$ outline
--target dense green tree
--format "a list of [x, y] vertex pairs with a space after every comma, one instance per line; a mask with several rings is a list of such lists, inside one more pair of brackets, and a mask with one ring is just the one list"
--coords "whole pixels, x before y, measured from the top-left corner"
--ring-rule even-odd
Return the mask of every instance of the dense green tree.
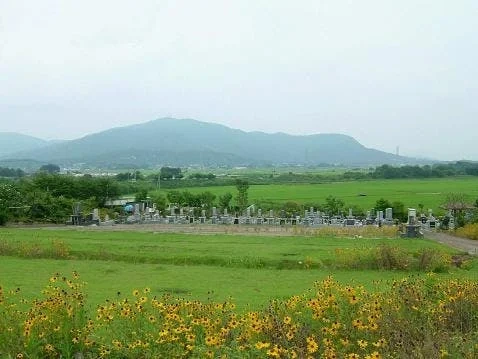
[[22, 196], [17, 186], [12, 183], [7, 183], [3, 184], [0, 184], [0, 225], [4, 225], [9, 219], [11, 215], [12, 211], [12, 207], [17, 207], [22, 205], [23, 201]]
[[169, 191], [166, 196], [169, 202], [169, 203], [174, 204], [178, 204], [178, 205], [183, 203], [183, 197], [182, 193], [176, 190], [172, 190], [174, 191]]
[[218, 204], [221, 209], [225, 209], [230, 210], [231, 206], [230, 204], [233, 196], [232, 195], [230, 192], [228, 192], [224, 194], [219, 196], [218, 200]]
[[137, 181], [144, 180], [144, 175], [138, 170], [137, 170], [133, 172], [125, 172], [119, 173], [115, 175], [115, 179], [119, 181]]
[[209, 191], [206, 191], [199, 193], [197, 196], [199, 200], [201, 207], [208, 209], [212, 208], [214, 200], [216, 199], [216, 196], [212, 193]]
[[47, 165], [42, 165], [39, 170], [41, 172], [54, 173], [58, 173], [60, 172], [60, 168], [58, 165], [54, 164], [45, 164]]
[[137, 202], [146, 201], [148, 198], [148, 191], [145, 189], [143, 189], [136, 193], [135, 198], [135, 202]]
[[25, 176], [25, 172], [22, 170], [18, 168], [17, 169], [2, 167], [0, 167], [0, 177], [19, 178]]
[[203, 179], [212, 180], [216, 178], [216, 177], [217, 176], [212, 173], [205, 174], [201, 173], [193, 173], [188, 177], [191, 179], [195, 179], [199, 180]]
[[391, 207], [393, 211], [393, 217], [401, 222], [406, 222], [408, 218], [408, 213], [403, 203], [399, 201], [395, 201], [391, 203]]
[[344, 207], [344, 201], [335, 197], [331, 195], [330, 195], [325, 199], [325, 203], [323, 206], [324, 210], [327, 214], [327, 215], [331, 216], [340, 214], [342, 211]]
[[376, 201], [374, 208], [377, 211], [381, 211], [386, 212], [384, 211], [388, 208], [393, 208], [391, 203], [387, 200], [383, 198], [380, 198], [380, 199]]
[[236, 203], [240, 210], [242, 210], [246, 208], [248, 204], [248, 196], [249, 182], [246, 180], [238, 179], [235, 181], [235, 185], [237, 190]]
[[198, 195], [193, 194], [188, 191], [183, 191], [182, 193], [182, 197], [183, 199], [182, 204], [183, 204], [190, 207], [200, 207], [201, 205], [200, 199], [198, 196]]
[[288, 201], [284, 203], [283, 204], [281, 208], [285, 213], [285, 214], [287, 217], [291, 217], [297, 215], [299, 215], [301, 211], [303, 208], [300, 204], [294, 201]]
[[161, 211], [161, 212], [165, 210], [167, 205], [167, 200], [165, 196], [161, 194], [157, 193], [152, 195], [151, 194], [151, 199], [152, 203], [155, 203], [156, 205], [157, 210]]
[[162, 180], [179, 179], [183, 177], [183, 175], [181, 171], [181, 168], [169, 167], [162, 167], [160, 170], [160, 176]]
[[28, 213], [29, 218], [34, 221], [60, 223], [64, 223], [72, 212], [72, 207], [75, 200], [69, 199], [62, 196], [56, 197], [52, 196], [50, 193], [42, 191], [36, 191], [33, 199], [30, 203], [30, 209]]

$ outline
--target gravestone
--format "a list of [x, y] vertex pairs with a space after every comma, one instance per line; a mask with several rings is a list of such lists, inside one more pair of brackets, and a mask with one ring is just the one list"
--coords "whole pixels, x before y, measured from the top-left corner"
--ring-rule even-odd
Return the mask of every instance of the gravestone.
[[421, 237], [422, 235], [420, 231], [421, 226], [417, 222], [416, 210], [412, 208], [409, 208], [408, 213], [408, 222], [406, 226], [406, 230], [404, 234], [401, 236], [409, 238], [414, 238]]
[[393, 209], [391, 208], [386, 208], [385, 213], [385, 217], [386, 221], [388, 221], [393, 222]]

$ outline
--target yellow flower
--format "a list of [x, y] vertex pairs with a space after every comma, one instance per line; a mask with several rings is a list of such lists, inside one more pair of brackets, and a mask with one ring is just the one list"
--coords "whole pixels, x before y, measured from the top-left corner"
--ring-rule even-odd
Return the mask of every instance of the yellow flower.
[[292, 320], [290, 316], [285, 316], [283, 320], [284, 324], [290, 324]]
[[368, 346], [368, 342], [362, 339], [358, 340], [357, 342], [360, 347], [360, 348], [364, 349]]
[[324, 345], [328, 347], [332, 345], [332, 340], [329, 338], [324, 338], [323, 341]]
[[135, 291], [134, 289], [132, 293], [133, 295], [134, 296], [138, 296], [139, 294], [139, 290], [135, 289]]
[[369, 326], [370, 330], [374, 330], [373, 331], [378, 329], [378, 324], [376, 323], [371, 323]]
[[382, 347], [386, 345], [386, 340], [383, 338], [379, 339], [377, 342], [373, 343], [374, 346], [377, 347]]
[[266, 348], [270, 347], [270, 343], [266, 342], [257, 342], [255, 345], [256, 348], [260, 350]]
[[210, 336], [206, 336], [205, 341], [208, 346], [211, 346], [216, 344], [216, 338], [213, 338], [215, 337], [208, 335]]
[[314, 341], [316, 340], [311, 340], [313, 341], [308, 341], [307, 348], [307, 352], [310, 354], [317, 352], [318, 348], [318, 344]]
[[355, 319], [354, 321], [353, 319], [352, 326], [356, 328], [362, 326], [362, 321], [359, 319]]
[[267, 351], [267, 355], [272, 357], [279, 358], [280, 358], [280, 354], [281, 352], [278, 346], [276, 344], [275, 346]]
[[350, 343], [348, 339], [346, 338], [341, 338], [340, 340], [343, 346], [348, 346]]

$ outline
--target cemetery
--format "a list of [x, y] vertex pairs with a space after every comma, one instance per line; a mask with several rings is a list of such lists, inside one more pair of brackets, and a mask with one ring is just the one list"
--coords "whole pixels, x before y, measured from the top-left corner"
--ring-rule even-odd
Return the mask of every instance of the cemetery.
[[[198, 209], [170, 204], [167, 215], [160, 213], [155, 204], [144, 202], [128, 203], [123, 206], [123, 214], [113, 221], [106, 214], [102, 220], [99, 215], [99, 210], [95, 209], [87, 215], [82, 214], [80, 204], [75, 204], [67, 225], [78, 225], [111, 226], [117, 224], [134, 224], [203, 225], [232, 225], [261, 226], [298, 226], [313, 227], [334, 226], [338, 227], [387, 226], [396, 226], [400, 236], [408, 238], [423, 237], [423, 231], [432, 231], [441, 227], [438, 219], [434, 217], [431, 209], [425, 214], [418, 216], [416, 209], [409, 208], [408, 213], [408, 221], [404, 224], [393, 218], [393, 208], [388, 208], [384, 211], [367, 211], [365, 218], [354, 216], [351, 208], [346, 216], [342, 214], [332, 216], [311, 207], [302, 214], [287, 216], [285, 211], [274, 212], [274, 210], [264, 211], [254, 205], [250, 205], [241, 213], [229, 214], [227, 209], [220, 211], [214, 206], [209, 212], [201, 208], [199, 216], [195, 215]], [[454, 218], [451, 210], [448, 215], [448, 225], [450, 229], [454, 229]]]

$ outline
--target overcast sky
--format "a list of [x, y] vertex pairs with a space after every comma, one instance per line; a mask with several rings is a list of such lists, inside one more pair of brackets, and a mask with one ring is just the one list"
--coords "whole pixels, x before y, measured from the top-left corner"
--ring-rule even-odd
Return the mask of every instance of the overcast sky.
[[478, 0], [472, 0], [309, 0], [170, 0], [110, 0], [0, 0], [0, 132], [15, 131], [47, 139], [72, 139], [113, 127], [148, 121], [162, 117], [192, 118], [203, 121], [220, 123], [234, 128], [298, 134], [327, 133], [344, 133], [354, 137], [366, 146], [392, 152], [400, 145], [400, 154], [449, 159], [478, 159]]

